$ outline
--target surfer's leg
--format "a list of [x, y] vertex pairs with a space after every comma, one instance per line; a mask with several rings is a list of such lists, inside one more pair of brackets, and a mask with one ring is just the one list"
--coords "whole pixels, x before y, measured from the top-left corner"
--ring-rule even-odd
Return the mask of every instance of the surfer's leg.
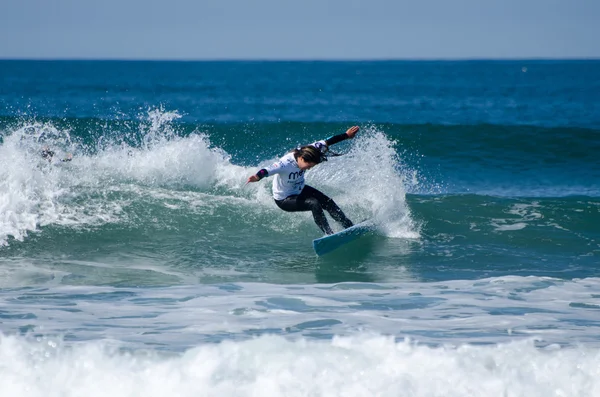
[[321, 205], [317, 199], [313, 197], [307, 197], [302, 190], [302, 194], [288, 197], [283, 200], [275, 200], [278, 207], [287, 212], [310, 211], [312, 212], [314, 220], [318, 227], [326, 234], [334, 234], [328, 222]]
[[333, 234], [333, 231], [330, 226], [321, 205], [317, 199], [311, 197], [305, 199], [304, 202], [307, 207], [309, 207], [312, 212], [314, 220], [318, 227], [326, 234]]
[[305, 190], [307, 196], [315, 199], [319, 202], [321, 207], [325, 210], [331, 215], [333, 219], [340, 223], [345, 228], [353, 226], [353, 222], [348, 218], [346, 216], [336, 203], [330, 198], [318, 190], [307, 185], [303, 188], [302, 194], [305, 194]]

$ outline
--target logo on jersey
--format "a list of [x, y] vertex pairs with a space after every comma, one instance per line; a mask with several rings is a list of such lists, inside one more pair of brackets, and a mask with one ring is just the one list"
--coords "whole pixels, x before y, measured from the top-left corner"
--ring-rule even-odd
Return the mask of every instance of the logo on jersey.
[[303, 176], [304, 172], [304, 170], [302, 170], [298, 172], [293, 172], [289, 173], [288, 180], [292, 179], [294, 180], [299, 178]]

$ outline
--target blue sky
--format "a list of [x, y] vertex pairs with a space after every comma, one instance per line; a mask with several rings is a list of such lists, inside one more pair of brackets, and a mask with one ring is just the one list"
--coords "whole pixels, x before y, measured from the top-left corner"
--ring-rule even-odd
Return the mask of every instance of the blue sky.
[[105, 0], [2, 0], [0, 16], [0, 58], [137, 59], [405, 59], [524, 58], [600, 58], [600, 0], [334, 0]]

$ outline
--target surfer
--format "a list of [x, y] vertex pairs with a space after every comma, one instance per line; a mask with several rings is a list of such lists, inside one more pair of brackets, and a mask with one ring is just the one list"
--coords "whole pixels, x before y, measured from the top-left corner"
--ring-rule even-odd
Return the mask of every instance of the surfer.
[[255, 175], [249, 177], [246, 183], [256, 182], [268, 176], [275, 175], [273, 183], [273, 195], [276, 205], [281, 209], [288, 212], [307, 211], [312, 211], [315, 222], [320, 229], [326, 234], [334, 234], [324, 213], [326, 211], [345, 228], [353, 226], [353, 224], [333, 200], [318, 190], [305, 184], [304, 176], [305, 172], [323, 161], [327, 161], [329, 146], [347, 139], [353, 139], [359, 130], [359, 126], [353, 126], [344, 133], [297, 148], [282, 157], [275, 163], [258, 171]]
[[[45, 146], [42, 150], [41, 154], [42, 158], [46, 160], [51, 163], [53, 160], [55, 153], [55, 152], [51, 150], [48, 146]], [[62, 162], [67, 162], [71, 161], [73, 156], [69, 153], [65, 158], [59, 160]]]

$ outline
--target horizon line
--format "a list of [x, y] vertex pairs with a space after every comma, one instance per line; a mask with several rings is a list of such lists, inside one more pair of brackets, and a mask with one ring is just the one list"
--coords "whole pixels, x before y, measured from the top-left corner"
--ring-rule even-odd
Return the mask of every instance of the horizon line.
[[600, 61], [600, 56], [580, 57], [500, 57], [496, 58], [492, 57], [442, 57], [438, 58], [434, 57], [414, 58], [387, 58], [383, 57], [379, 58], [224, 58], [136, 58], [114, 57], [6, 57], [0, 56], [0, 61], [96, 61], [119, 62], [494, 62], [529, 61], [539, 62], [550, 61]]

